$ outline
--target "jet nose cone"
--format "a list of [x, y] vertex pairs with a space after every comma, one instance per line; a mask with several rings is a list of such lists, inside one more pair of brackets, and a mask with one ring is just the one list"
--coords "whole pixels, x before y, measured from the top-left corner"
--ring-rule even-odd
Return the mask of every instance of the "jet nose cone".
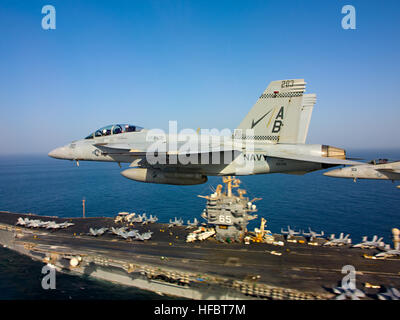
[[66, 157], [66, 151], [64, 147], [60, 147], [53, 150], [48, 153], [48, 156], [57, 159], [65, 159]]
[[333, 170], [323, 173], [323, 175], [332, 177], [336, 177], [339, 176], [339, 175], [341, 171], [341, 169], [337, 169]]
[[48, 156], [54, 158], [55, 158], [56, 153], [56, 149], [54, 149], [48, 153]]

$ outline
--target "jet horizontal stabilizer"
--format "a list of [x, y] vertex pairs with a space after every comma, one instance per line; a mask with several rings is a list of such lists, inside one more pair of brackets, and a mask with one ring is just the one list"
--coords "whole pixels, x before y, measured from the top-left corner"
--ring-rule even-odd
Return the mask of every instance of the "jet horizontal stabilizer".
[[365, 164], [363, 163], [350, 160], [333, 158], [327, 157], [322, 157], [310, 155], [300, 154], [290, 154], [285, 152], [285, 153], [277, 151], [268, 151], [266, 155], [268, 157], [279, 158], [293, 160], [311, 162], [327, 164], [336, 165], [356, 165]]
[[396, 169], [386, 168], [378, 168], [375, 170], [382, 172], [396, 173], [400, 173], [400, 170]]

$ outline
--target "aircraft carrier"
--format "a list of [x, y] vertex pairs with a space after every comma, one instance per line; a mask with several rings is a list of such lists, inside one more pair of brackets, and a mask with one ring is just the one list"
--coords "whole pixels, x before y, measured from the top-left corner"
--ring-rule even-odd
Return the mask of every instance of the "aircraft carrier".
[[[247, 221], [255, 218], [254, 214], [257, 210], [253, 202], [243, 196], [245, 192], [238, 190], [238, 195], [234, 195], [231, 190], [236, 182], [228, 177], [225, 181], [229, 189], [224, 194], [219, 186], [211, 196], [202, 196], [207, 199], [207, 206], [202, 215], [207, 222], [203, 225], [188, 227], [174, 221], [169, 224], [156, 222], [145, 224], [138, 222], [125, 223], [123, 213], [116, 218], [107, 217], [85, 218], [67, 218], [49, 217], [4, 211], [0, 212], [0, 245], [55, 267], [59, 271], [80, 275], [85, 275], [170, 296], [193, 299], [294, 299], [298, 300], [315, 299], [330, 299], [336, 296], [332, 289], [341, 285], [343, 266], [352, 265], [356, 271], [356, 286], [366, 294], [366, 299], [373, 299], [385, 288], [400, 287], [400, 258], [374, 259], [383, 249], [353, 248], [349, 245], [335, 246], [326, 246], [327, 239], [308, 239], [302, 236], [287, 237], [281, 234], [271, 234], [264, 229], [265, 223], [253, 232], [247, 231]], [[24, 226], [18, 221], [31, 221], [36, 219], [52, 224], [66, 223], [65, 227], [56, 229]], [[136, 234], [152, 234], [148, 239], [135, 240], [118, 236], [115, 231], [125, 226], [124, 230], [135, 229]], [[114, 231], [95, 236], [89, 232], [101, 228]], [[220, 218], [218, 212], [223, 214], [224, 219]], [[200, 234], [206, 235], [200, 240]]]

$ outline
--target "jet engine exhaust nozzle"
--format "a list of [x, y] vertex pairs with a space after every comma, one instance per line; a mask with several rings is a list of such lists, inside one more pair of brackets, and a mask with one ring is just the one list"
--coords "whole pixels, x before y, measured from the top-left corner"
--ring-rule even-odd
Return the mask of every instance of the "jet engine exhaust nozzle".
[[322, 145], [322, 156], [324, 157], [340, 159], [346, 159], [346, 151], [343, 149], [330, 146], [326, 145]]

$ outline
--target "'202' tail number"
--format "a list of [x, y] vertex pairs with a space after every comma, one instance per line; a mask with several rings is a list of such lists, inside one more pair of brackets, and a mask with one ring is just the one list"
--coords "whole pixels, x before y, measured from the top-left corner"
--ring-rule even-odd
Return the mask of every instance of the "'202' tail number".
[[294, 85], [294, 80], [283, 80], [281, 84], [281, 88], [286, 88], [295, 86]]

